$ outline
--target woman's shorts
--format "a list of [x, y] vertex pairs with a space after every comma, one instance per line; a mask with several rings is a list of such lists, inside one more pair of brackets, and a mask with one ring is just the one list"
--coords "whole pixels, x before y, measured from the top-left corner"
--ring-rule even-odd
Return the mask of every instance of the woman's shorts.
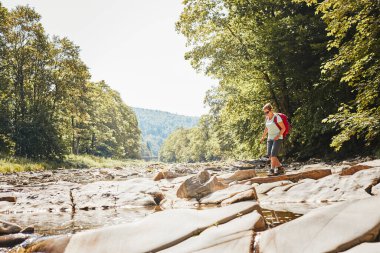
[[279, 140], [267, 140], [267, 155], [270, 157], [277, 157], [279, 153], [281, 146], [281, 145], [283, 141], [282, 139], [277, 139]]

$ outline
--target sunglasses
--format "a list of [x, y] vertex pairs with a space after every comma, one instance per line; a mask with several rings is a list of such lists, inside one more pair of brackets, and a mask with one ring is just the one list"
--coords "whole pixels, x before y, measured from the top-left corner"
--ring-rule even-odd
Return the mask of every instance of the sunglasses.
[[265, 114], [269, 114], [270, 111], [264, 111]]

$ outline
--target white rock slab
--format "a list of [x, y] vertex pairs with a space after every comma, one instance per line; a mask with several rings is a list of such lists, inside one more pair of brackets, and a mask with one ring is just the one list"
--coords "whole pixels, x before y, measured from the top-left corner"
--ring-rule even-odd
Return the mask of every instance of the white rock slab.
[[288, 185], [293, 183], [292, 181], [286, 180], [284, 181], [280, 181], [269, 183], [264, 183], [259, 185], [255, 187], [257, 193], [260, 194], [264, 194], [277, 187], [282, 186]]
[[372, 167], [380, 167], [380, 159], [376, 159], [376, 160], [369, 161], [367, 162], [360, 163], [357, 165], [364, 165]]
[[158, 251], [171, 247], [195, 235], [216, 224], [222, 224], [231, 221], [237, 217], [251, 212], [259, 208], [256, 202], [249, 202], [247, 201], [220, 208], [204, 210], [180, 209], [167, 210], [162, 212], [155, 213], [140, 221], [132, 223], [79, 233], [72, 236], [65, 250], [65, 253], [76, 253], [80, 252], [103, 253], [128, 252], [129, 253]]
[[376, 242], [378, 243], [363, 243], [350, 249], [346, 251], [343, 252], [345, 253], [379, 253], [380, 251], [380, 242]]
[[371, 194], [376, 195], [380, 195], [380, 183], [372, 187], [371, 192]]
[[301, 253], [340, 252], [351, 248], [363, 242], [373, 241], [379, 235], [380, 229], [380, 213], [378, 209], [380, 205], [380, 197], [371, 197], [361, 200], [348, 201], [316, 209], [301, 217], [270, 230], [263, 232], [258, 238], [258, 246], [257, 250], [261, 253], [273, 252], [280, 253], [290, 252], [295, 253]]
[[236, 184], [222, 190], [216, 191], [208, 195], [200, 200], [201, 205], [202, 204], [218, 204], [222, 202], [222, 201], [232, 197], [237, 194], [242, 192], [253, 188], [254, 187], [250, 185]]
[[9, 203], [0, 205], [0, 212], [20, 213], [31, 212], [71, 212], [72, 208], [72, 203], [70, 195], [70, 188], [78, 185], [65, 182], [58, 182], [57, 184], [43, 185], [38, 186], [34, 187], [21, 187], [17, 189], [17, 191], [12, 192], [12, 195], [17, 198], [16, 203]]
[[301, 182], [285, 191], [273, 192], [276, 188], [268, 192], [266, 198], [262, 201], [275, 203], [296, 202], [332, 202], [366, 198], [371, 196], [366, 190], [372, 185], [380, 179], [380, 168], [371, 168], [369, 169], [360, 171], [350, 176], [342, 176], [335, 174], [316, 180], [309, 180]]
[[101, 181], [84, 185], [73, 190], [72, 193], [76, 209], [93, 209], [115, 207], [128, 207], [132, 206], [134, 207], [156, 205], [155, 196], [162, 194], [156, 182], [150, 179], [144, 178], [136, 178], [125, 181]]
[[182, 252], [180, 253], [195, 252], [230, 252], [249, 253], [253, 239], [253, 231], [263, 230], [266, 226], [264, 219], [256, 210], [250, 213], [242, 216], [222, 225], [217, 226], [213, 226], [200, 233], [199, 236], [194, 236], [174, 246], [159, 252], [164, 253], [175, 253]]
[[243, 192], [238, 193], [232, 197], [224, 200], [221, 202], [221, 206], [224, 206], [239, 202], [243, 201], [252, 200], [257, 200], [258, 198], [256, 192], [254, 188], [251, 189]]

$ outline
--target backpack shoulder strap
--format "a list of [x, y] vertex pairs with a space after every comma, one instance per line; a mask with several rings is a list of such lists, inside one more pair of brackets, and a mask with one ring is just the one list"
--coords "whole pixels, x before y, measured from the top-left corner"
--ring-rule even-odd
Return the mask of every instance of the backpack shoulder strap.
[[281, 132], [281, 128], [277, 121], [277, 116], [280, 116], [277, 114], [278, 113], [274, 114], [274, 122]]

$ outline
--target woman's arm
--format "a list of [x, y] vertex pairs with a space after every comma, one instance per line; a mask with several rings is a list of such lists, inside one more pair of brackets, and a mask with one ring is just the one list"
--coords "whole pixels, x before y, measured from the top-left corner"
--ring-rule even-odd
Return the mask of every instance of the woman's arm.
[[278, 122], [278, 126], [279, 125], [281, 129], [280, 128], [280, 132], [274, 139], [274, 140], [278, 140], [283, 134], [285, 132], [286, 128], [283, 122]]
[[262, 137], [260, 141], [261, 142], [264, 140], [268, 132], [268, 131], [267, 127], [265, 127]]

